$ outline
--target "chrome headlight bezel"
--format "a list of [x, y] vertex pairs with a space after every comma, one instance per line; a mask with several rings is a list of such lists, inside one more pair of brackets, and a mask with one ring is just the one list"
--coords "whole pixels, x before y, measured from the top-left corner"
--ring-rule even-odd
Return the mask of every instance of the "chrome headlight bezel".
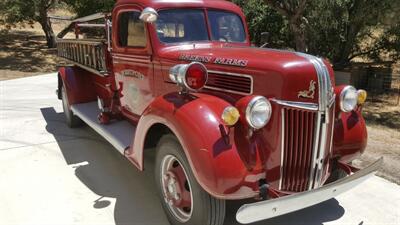
[[357, 105], [358, 99], [358, 94], [357, 89], [352, 86], [349, 85], [344, 88], [343, 89], [340, 94], [340, 109], [344, 112], [349, 112], [355, 109]]
[[[246, 110], [246, 120], [249, 125], [253, 128], [256, 129], [260, 129], [267, 125], [271, 117], [272, 113], [272, 106], [269, 100], [262, 96], [257, 96], [253, 98], [252, 98], [250, 102], [248, 104]], [[264, 118], [260, 118], [260, 117], [256, 118], [257, 114], [255, 116], [256, 110], [260, 111], [258, 116], [264, 116]], [[259, 109], [256, 108], [259, 107], [265, 107], [265, 110]]]

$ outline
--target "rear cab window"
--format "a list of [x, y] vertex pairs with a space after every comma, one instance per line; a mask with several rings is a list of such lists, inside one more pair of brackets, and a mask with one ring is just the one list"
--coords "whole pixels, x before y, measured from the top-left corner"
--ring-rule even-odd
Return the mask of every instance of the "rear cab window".
[[119, 47], [128, 47], [143, 48], [147, 46], [146, 28], [144, 22], [139, 19], [140, 15], [140, 12], [134, 11], [127, 12], [123, 12], [119, 15], [118, 24], [119, 37], [118, 42]]

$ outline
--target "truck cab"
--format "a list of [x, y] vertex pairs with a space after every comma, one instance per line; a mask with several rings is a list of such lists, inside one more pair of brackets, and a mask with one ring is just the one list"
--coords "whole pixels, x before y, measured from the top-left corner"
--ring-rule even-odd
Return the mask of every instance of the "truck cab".
[[[242, 224], [270, 218], [310, 206], [333, 197], [366, 179], [376, 171], [382, 161], [377, 162], [359, 172], [349, 164], [364, 151], [367, 141], [367, 131], [361, 112], [367, 93], [350, 86], [336, 86], [332, 67], [327, 60], [299, 52], [254, 47], [251, 43], [244, 15], [240, 8], [231, 2], [220, 0], [117, 0], [112, 13], [102, 13], [74, 20], [76, 39], [58, 39], [58, 54], [66, 62], [59, 68], [58, 97], [62, 100], [68, 126], [76, 127], [85, 123], [94, 129], [140, 170], [145, 168], [143, 158], [147, 151], [156, 151], [155, 177], [161, 201], [171, 224], [224, 224], [225, 200], [254, 199], [254, 203], [243, 205], [235, 216]], [[82, 30], [88, 27], [99, 29], [105, 34], [99, 39], [80, 38]]]

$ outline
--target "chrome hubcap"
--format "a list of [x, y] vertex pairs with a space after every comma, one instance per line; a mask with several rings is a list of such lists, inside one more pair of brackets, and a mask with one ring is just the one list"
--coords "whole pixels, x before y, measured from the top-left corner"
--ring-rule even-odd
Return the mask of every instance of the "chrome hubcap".
[[182, 165], [176, 157], [171, 155], [166, 155], [162, 161], [161, 166], [161, 180], [163, 195], [164, 199], [167, 204], [170, 211], [174, 216], [177, 220], [183, 223], [188, 221], [191, 218], [193, 206], [193, 199], [191, 191], [190, 183], [188, 179], [187, 174]]

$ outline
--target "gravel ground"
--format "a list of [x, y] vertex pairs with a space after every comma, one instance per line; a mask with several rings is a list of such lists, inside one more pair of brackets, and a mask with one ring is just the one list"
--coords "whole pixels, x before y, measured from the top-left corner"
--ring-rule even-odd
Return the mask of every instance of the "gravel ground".
[[384, 164], [382, 168], [377, 175], [396, 183], [400, 185], [400, 133], [399, 129], [393, 129], [383, 126], [372, 125], [367, 127], [368, 129], [368, 143], [367, 148], [365, 152], [360, 159], [353, 161], [354, 165], [361, 168], [366, 166], [382, 156], [384, 157]]

